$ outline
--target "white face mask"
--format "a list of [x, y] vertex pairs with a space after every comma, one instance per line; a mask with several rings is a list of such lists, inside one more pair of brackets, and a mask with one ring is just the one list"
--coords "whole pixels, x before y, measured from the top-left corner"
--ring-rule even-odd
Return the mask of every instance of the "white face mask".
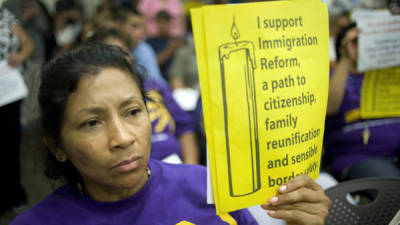
[[55, 38], [58, 46], [63, 46], [70, 42], [74, 41], [77, 37], [82, 29], [82, 24], [78, 23], [75, 24], [67, 25], [64, 29], [57, 33]]

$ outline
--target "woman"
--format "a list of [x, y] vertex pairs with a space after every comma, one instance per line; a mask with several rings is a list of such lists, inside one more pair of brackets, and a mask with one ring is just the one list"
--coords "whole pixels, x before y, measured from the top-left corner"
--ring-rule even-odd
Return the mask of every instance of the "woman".
[[[20, 182], [19, 146], [21, 136], [20, 113], [21, 99], [7, 104], [0, 107], [0, 140], [2, 144], [1, 148], [3, 153], [0, 163], [0, 169], [2, 172], [2, 178], [8, 183], [0, 188], [1, 197], [0, 210], [0, 214], [13, 207], [16, 209], [20, 206], [26, 205], [26, 194]], [[2, 8], [0, 10], [0, 62], [4, 67], [7, 64], [12, 67], [21, 68], [22, 63], [34, 52], [34, 44], [12, 13], [6, 9]], [[0, 89], [7, 88], [9, 84], [3, 84], [3, 78], [0, 82]], [[5, 94], [1, 90], [0, 94]], [[1, 95], [0, 99], [4, 99]]]
[[[161, 160], [165, 160], [171, 162], [181, 161], [188, 164], [199, 164], [199, 154], [195, 137], [193, 121], [189, 114], [182, 110], [175, 101], [169, 88], [164, 87], [150, 77], [146, 76], [144, 80], [143, 87], [147, 95], [152, 101], [146, 101], [147, 108], [152, 126], [151, 158]], [[97, 43], [117, 46], [129, 54], [130, 44], [129, 39], [122, 33], [114, 29], [108, 29], [96, 33], [89, 39], [89, 43]]]
[[337, 56], [337, 64], [330, 78], [325, 139], [326, 154], [326, 158], [330, 171], [340, 180], [346, 180], [370, 177], [400, 177], [400, 166], [398, 158], [400, 151], [400, 118], [396, 117], [379, 119], [364, 119], [360, 117], [360, 110], [361, 90], [364, 78], [364, 73], [357, 72], [358, 49], [358, 38], [360, 31], [354, 22], [341, 30], [338, 34], [335, 48]]
[[[151, 143], [151, 126], [145, 103], [142, 82], [134, 64], [125, 53], [111, 46], [96, 45], [87, 46], [62, 54], [49, 63], [43, 71], [39, 99], [42, 112], [43, 137], [48, 154], [47, 167], [47, 175], [52, 178], [64, 177], [68, 182], [34, 207], [17, 217], [11, 224], [191, 224], [227, 224], [215, 212], [214, 205], [206, 205], [206, 172], [203, 167], [192, 165], [172, 165], [149, 159]], [[281, 188], [281, 194], [273, 198], [264, 206], [274, 218], [283, 218], [290, 224], [322, 224], [327, 215], [329, 200], [324, 194], [323, 190], [308, 177], [304, 176], [294, 179]], [[256, 224], [246, 209], [221, 217], [233, 219], [239, 224]]]

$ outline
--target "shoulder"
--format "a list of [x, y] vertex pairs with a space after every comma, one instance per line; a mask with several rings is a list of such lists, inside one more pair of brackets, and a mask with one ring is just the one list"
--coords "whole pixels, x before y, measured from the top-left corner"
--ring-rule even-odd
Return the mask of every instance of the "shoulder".
[[[160, 179], [156, 184], [162, 192], [165, 199], [165, 193], [169, 193], [170, 199], [175, 204], [185, 205], [184, 209], [180, 207], [181, 212], [186, 213], [187, 218], [189, 218], [193, 215], [193, 221], [198, 221], [195, 224], [216, 224], [221, 224], [221, 219], [215, 213], [214, 205], [208, 205], [206, 199], [207, 187], [206, 183], [207, 177], [206, 168], [198, 165], [178, 164], [170, 164], [154, 160], [150, 160], [149, 165], [153, 171], [160, 174]], [[247, 224], [256, 225], [255, 221], [247, 209], [243, 209], [227, 214], [223, 218], [228, 218], [232, 217], [232, 220], [237, 222], [237, 224]], [[174, 208], [173, 203], [170, 208]], [[152, 192], [153, 195], [157, 193]]]
[[133, 54], [139, 62], [144, 64], [144, 66], [148, 65], [152, 63], [156, 63], [156, 55], [154, 51], [151, 46], [147, 43], [143, 41], [140, 41], [136, 48], [133, 50]]
[[159, 171], [161, 182], [167, 182], [171, 185], [176, 186], [181, 186], [181, 188], [189, 189], [197, 191], [205, 196], [206, 192], [206, 177], [207, 179], [206, 169], [204, 166], [183, 164], [170, 164], [155, 160], [151, 160], [149, 165], [152, 170], [152, 167], [157, 167], [156, 171]]
[[[156, 55], [151, 45], [144, 41], [140, 41], [138, 44], [138, 45], [134, 51], [135, 52], [133, 52], [136, 57], [154, 57], [155, 60]], [[146, 56], [141, 56], [144, 55]]]
[[141, 41], [140, 44], [142, 49], [144, 49], [144, 50], [152, 52], [153, 50], [150, 44], [144, 41]]
[[153, 90], [159, 92], [163, 92], [165, 88], [162, 87], [154, 78], [150, 77], [146, 77], [143, 84], [144, 88], [145, 91], [149, 91]]
[[60, 221], [59, 217], [64, 210], [68, 210], [68, 208], [73, 207], [74, 203], [74, 196], [76, 195], [70, 185], [64, 185], [56, 190], [40, 202], [16, 217], [11, 223], [10, 225], [15, 225], [28, 224], [32, 225], [41, 224], [55, 224], [54, 221]]
[[182, 179], [191, 179], [194, 177], [199, 178], [199, 176], [202, 177], [206, 178], [206, 167], [200, 165], [184, 164], [171, 164], [156, 160], [151, 160], [150, 162], [150, 166], [154, 166], [158, 167], [161, 171], [161, 174], [165, 175], [172, 178], [177, 179], [175, 178]]

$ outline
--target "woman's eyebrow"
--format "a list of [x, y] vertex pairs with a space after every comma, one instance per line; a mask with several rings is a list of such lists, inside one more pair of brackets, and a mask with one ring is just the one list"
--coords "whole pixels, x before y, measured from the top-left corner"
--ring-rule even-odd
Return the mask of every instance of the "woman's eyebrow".
[[120, 104], [119, 108], [123, 108], [130, 104], [134, 102], [136, 103], [140, 102], [140, 100], [141, 98], [135, 96], [131, 96]]
[[[83, 114], [95, 114], [99, 115], [100, 114], [104, 114], [105, 112], [105, 110], [101, 107], [86, 107], [88, 108], [84, 108], [78, 111], [75, 117], [77, 118]], [[119, 108], [123, 108], [134, 102], [139, 103], [141, 98], [135, 96], [131, 96], [120, 104]]]
[[80, 111], [78, 111], [76, 118], [77, 117], [82, 114], [104, 114], [105, 110], [103, 108], [99, 107], [90, 107], [88, 108], [81, 109]]

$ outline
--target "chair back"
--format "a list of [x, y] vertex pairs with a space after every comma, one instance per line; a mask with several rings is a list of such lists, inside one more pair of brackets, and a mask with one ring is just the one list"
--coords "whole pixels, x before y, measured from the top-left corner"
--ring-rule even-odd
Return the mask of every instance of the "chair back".
[[[365, 178], [361, 179], [356, 179], [340, 183], [337, 185], [326, 190], [325, 192], [332, 202], [328, 217], [325, 225], [388, 225], [400, 208], [400, 178]], [[370, 204], [364, 205], [355, 205], [349, 202], [347, 198], [348, 194], [354, 192], [363, 191], [366, 190], [377, 190], [376, 198]]]

